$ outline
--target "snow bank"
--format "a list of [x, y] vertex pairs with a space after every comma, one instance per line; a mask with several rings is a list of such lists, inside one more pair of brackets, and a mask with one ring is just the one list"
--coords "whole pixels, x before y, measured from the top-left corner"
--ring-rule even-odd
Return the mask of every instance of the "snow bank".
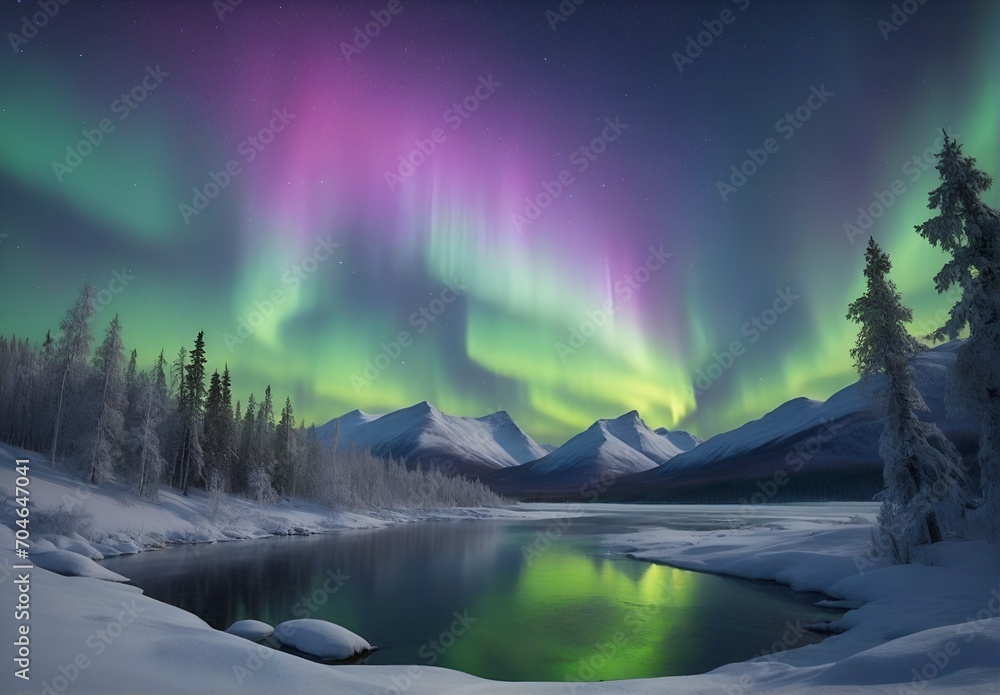
[[263, 640], [271, 636], [275, 633], [275, 628], [264, 622], [257, 620], [241, 620], [235, 622], [226, 629], [225, 632], [256, 642]]
[[57, 550], [42, 553], [32, 554], [30, 559], [33, 564], [61, 575], [93, 578], [113, 582], [128, 582], [128, 578], [107, 569], [98, 564], [89, 558], [69, 550]]
[[334, 623], [317, 619], [296, 619], [280, 623], [274, 630], [275, 637], [284, 645], [292, 647], [301, 652], [326, 660], [336, 661], [349, 659], [353, 656], [372, 650], [372, 646], [363, 638], [347, 629]]

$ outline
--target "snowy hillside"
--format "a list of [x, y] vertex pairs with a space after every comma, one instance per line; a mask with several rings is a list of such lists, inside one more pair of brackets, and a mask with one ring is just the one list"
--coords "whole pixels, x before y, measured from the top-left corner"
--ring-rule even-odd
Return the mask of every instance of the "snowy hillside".
[[[664, 468], [670, 470], [699, 467], [714, 462], [746, 455], [777, 443], [791, 440], [797, 436], [832, 424], [846, 427], [852, 418], [870, 419], [870, 404], [862, 392], [859, 384], [855, 383], [836, 393], [824, 402], [800, 397], [786, 402], [757, 420], [751, 421], [736, 429], [711, 438], [696, 448], [671, 459]], [[914, 356], [912, 362], [917, 386], [931, 409], [932, 416], [947, 428], [944, 400], [947, 381], [947, 368], [954, 360], [960, 341], [954, 341]], [[877, 442], [872, 441], [870, 446], [875, 447]]]
[[322, 438], [332, 440], [339, 427], [339, 443], [341, 448], [354, 447], [370, 449], [377, 456], [390, 456], [410, 462], [433, 463], [451, 462], [465, 472], [510, 467], [543, 457], [547, 452], [519, 428], [504, 410], [480, 418], [458, 417], [445, 414], [425, 401], [413, 406], [383, 415], [372, 415], [355, 410], [331, 421], [317, 429]]

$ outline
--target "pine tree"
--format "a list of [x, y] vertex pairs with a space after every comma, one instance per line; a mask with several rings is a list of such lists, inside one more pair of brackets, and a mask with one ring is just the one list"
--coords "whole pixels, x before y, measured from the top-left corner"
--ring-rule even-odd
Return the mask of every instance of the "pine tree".
[[168, 398], [165, 376], [163, 370], [164, 362], [162, 352], [152, 375], [143, 372], [138, 375], [136, 381], [137, 398], [134, 410], [138, 415], [136, 423], [128, 430], [127, 440], [129, 448], [135, 460], [135, 479], [134, 488], [138, 496], [157, 500], [161, 472], [166, 464], [160, 450], [159, 427], [168, 407]]
[[[256, 408], [256, 397], [251, 393], [247, 400], [246, 410], [240, 422], [239, 433], [238, 466], [234, 476], [234, 491], [243, 494], [247, 493], [249, 489], [250, 472], [257, 466], [256, 453], [254, 443]], [[236, 409], [239, 414], [239, 402]]]
[[182, 360], [181, 381], [183, 385], [179, 402], [179, 408], [181, 419], [181, 438], [176, 477], [176, 485], [186, 496], [191, 480], [202, 478], [204, 470], [204, 453], [201, 443], [202, 439], [204, 407], [206, 395], [205, 378], [205, 370], [206, 358], [203, 332], [199, 332], [196, 338], [194, 347], [189, 354], [189, 359], [185, 365]]
[[297, 444], [293, 408], [289, 397], [286, 397], [286, 402], [283, 408], [275, 431], [274, 442], [276, 465], [274, 485], [280, 495], [295, 495]]
[[216, 369], [211, 378], [205, 408], [204, 425], [205, 439], [204, 444], [206, 481], [210, 489], [220, 492], [231, 486], [230, 475], [230, 461], [232, 454], [232, 413], [228, 400], [231, 396], [228, 385], [228, 369], [221, 377]]
[[219, 445], [222, 452], [225, 481], [227, 489], [233, 489], [233, 472], [235, 468], [235, 461], [237, 444], [236, 427], [239, 415], [233, 416], [231, 379], [227, 363], [221, 376], [222, 395], [221, 400], [222, 430], [219, 440]]
[[92, 484], [98, 484], [114, 478], [115, 472], [122, 469], [124, 460], [124, 413], [127, 408], [127, 400], [124, 376], [124, 347], [122, 342], [120, 321], [117, 313], [109, 324], [105, 339], [96, 352], [93, 366], [95, 394], [98, 407], [96, 429], [92, 435], [93, 442], [89, 452], [89, 479]]
[[929, 194], [929, 209], [939, 211], [936, 216], [916, 227], [917, 232], [935, 246], [949, 253], [952, 257], [935, 277], [935, 285], [940, 294], [957, 285], [961, 290], [961, 296], [951, 310], [948, 321], [934, 334], [938, 338], [957, 338], [967, 326], [970, 335], [956, 357], [955, 379], [963, 406], [969, 412], [981, 414], [980, 442], [978, 455], [982, 500], [980, 513], [992, 540], [1000, 540], [1000, 212], [983, 202], [981, 195], [992, 186], [992, 177], [976, 168], [974, 158], [963, 155], [961, 146], [945, 133], [944, 145], [937, 155], [941, 184]]
[[[960, 537], [964, 530], [963, 514], [965, 481], [959, 452], [934, 424], [921, 421], [917, 414], [928, 409], [914, 383], [909, 360], [922, 347], [907, 331], [904, 325], [912, 321], [912, 312], [904, 306], [894, 283], [886, 277], [892, 267], [888, 256], [871, 238], [866, 251], [866, 292], [849, 306], [847, 318], [860, 325], [857, 341], [851, 355], [865, 387], [873, 391], [885, 422], [880, 444], [880, 454], [884, 463], [885, 496], [879, 520], [883, 541], [890, 547], [895, 562], [910, 562], [918, 545], [942, 541], [946, 534]], [[884, 376], [884, 386], [874, 387], [873, 378], [877, 375]]]
[[76, 394], [81, 387], [86, 377], [87, 369], [86, 361], [89, 355], [92, 340], [91, 331], [91, 321], [96, 311], [94, 300], [95, 293], [93, 284], [87, 283], [81, 288], [77, 301], [60, 323], [60, 337], [55, 347], [55, 364], [59, 376], [56, 403], [56, 407], [50, 453], [50, 464], [55, 467], [59, 450], [59, 438], [66, 401]]
[[[265, 396], [257, 410], [256, 418], [252, 426], [251, 449], [251, 464], [248, 468], [248, 493], [251, 498], [259, 502], [271, 502], [274, 496], [273, 477], [276, 464], [274, 450], [274, 432], [275, 428], [271, 390], [269, 384], [265, 391]], [[248, 402], [248, 416], [250, 411]]]

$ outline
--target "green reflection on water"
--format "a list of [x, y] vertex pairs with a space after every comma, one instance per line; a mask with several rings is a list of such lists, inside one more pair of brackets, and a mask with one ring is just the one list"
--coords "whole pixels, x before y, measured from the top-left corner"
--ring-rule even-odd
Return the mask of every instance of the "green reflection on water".
[[[591, 681], [661, 675], [665, 668], [681, 672], [697, 645], [689, 638], [690, 608], [697, 598], [698, 575], [663, 566], [593, 557], [554, 548], [525, 562], [515, 584], [490, 594], [470, 608], [467, 614], [477, 622], [441, 655], [439, 665], [497, 679], [510, 680], [534, 679]], [[514, 651], [531, 655], [530, 662], [516, 657]], [[509, 649], [511, 639], [520, 643], [518, 651]], [[451, 641], [445, 636], [442, 647]]]

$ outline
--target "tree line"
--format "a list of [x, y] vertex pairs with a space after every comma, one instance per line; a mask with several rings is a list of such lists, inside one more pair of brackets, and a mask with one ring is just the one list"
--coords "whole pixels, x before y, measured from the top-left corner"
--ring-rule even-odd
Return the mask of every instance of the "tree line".
[[48, 454], [51, 465], [71, 469], [94, 485], [113, 480], [129, 484], [136, 496], [156, 500], [161, 485], [168, 485], [187, 495], [193, 485], [216, 497], [232, 492], [265, 504], [293, 496], [349, 508], [499, 505], [504, 501], [479, 483], [420, 470], [407, 470], [401, 463], [372, 456], [369, 452], [323, 445], [314, 426], [297, 425], [290, 397], [277, 413], [270, 385], [259, 400], [252, 392], [244, 404], [233, 400], [233, 387], [228, 366], [208, 374], [204, 332], [198, 332], [192, 348], [181, 347], [169, 363], [162, 349], [150, 369], [139, 370], [137, 350], [126, 351], [119, 315], [115, 315], [105, 329], [103, 340], [94, 348], [92, 330], [96, 312], [94, 287], [86, 283], [61, 321], [55, 338], [49, 330], [40, 343], [23, 338], [0, 336], [0, 439], [19, 447]]

